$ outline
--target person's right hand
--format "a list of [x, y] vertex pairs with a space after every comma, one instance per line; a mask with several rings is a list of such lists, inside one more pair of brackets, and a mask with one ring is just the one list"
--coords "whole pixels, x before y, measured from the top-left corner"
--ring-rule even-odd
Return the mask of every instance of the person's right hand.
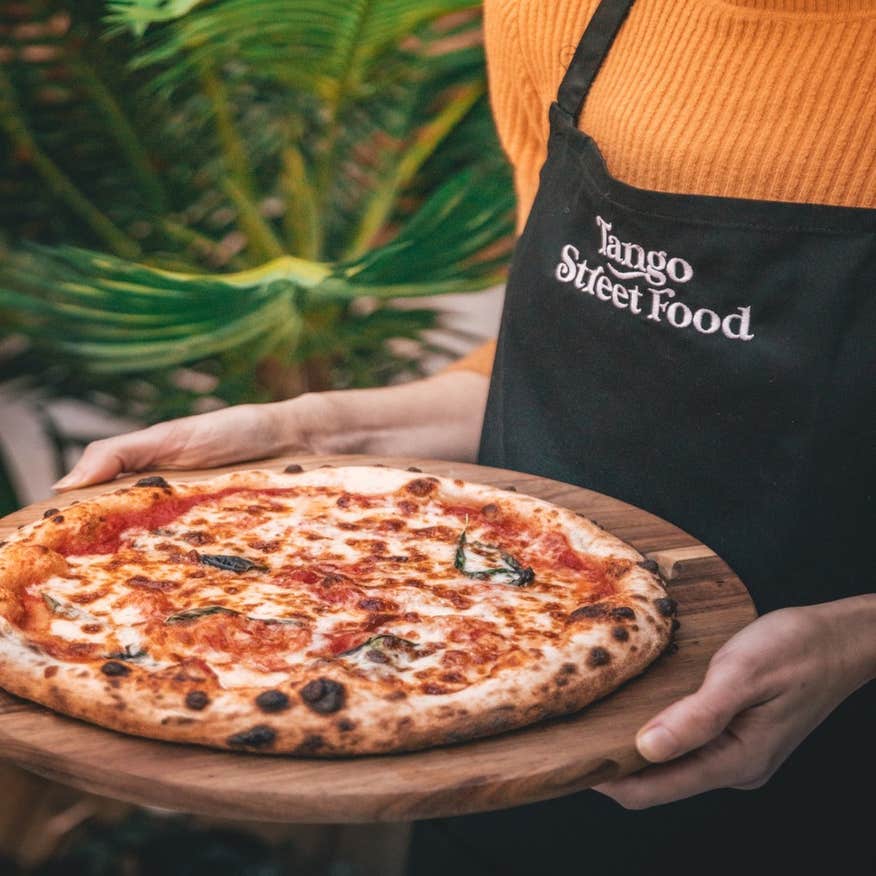
[[479, 373], [457, 370], [409, 383], [380, 388], [313, 393], [277, 403], [241, 405], [206, 414], [179, 419], [91, 443], [71, 471], [54, 485], [55, 490], [62, 491], [110, 480], [120, 474], [151, 468], [203, 468], [294, 453], [343, 454], [351, 453], [473, 460], [476, 454], [487, 396], [488, 379]]
[[[71, 471], [54, 485], [54, 490], [63, 491], [109, 480], [122, 473], [152, 468], [204, 468], [291, 452], [309, 450], [306, 424], [316, 396], [302, 396], [292, 401], [274, 404], [248, 404], [160, 423], [144, 429], [90, 443]], [[302, 415], [296, 417], [290, 407], [296, 405]]]

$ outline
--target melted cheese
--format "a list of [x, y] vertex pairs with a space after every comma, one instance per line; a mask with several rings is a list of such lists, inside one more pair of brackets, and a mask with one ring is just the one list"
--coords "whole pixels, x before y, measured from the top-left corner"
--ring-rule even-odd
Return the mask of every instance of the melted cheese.
[[[191, 507], [170, 523], [152, 530], [134, 527], [123, 532], [117, 553], [69, 555], [70, 577], [55, 576], [30, 588], [34, 595], [46, 593], [79, 611], [78, 617], [54, 617], [50, 634], [66, 641], [99, 643], [105, 654], [147, 652], [141, 663], [155, 669], [171, 666], [183, 656], [204, 659], [226, 688], [273, 685], [319, 660], [338, 659], [368, 677], [407, 677], [412, 683], [467, 684], [490, 673], [498, 660], [555, 630], [560, 619], [607, 586], [603, 568], [577, 553], [540, 508], [525, 521], [508, 508], [454, 508], [437, 496], [414, 495], [404, 489], [368, 497], [304, 487], [287, 495], [240, 491]], [[536, 572], [533, 583], [523, 586], [467, 576], [454, 567], [459, 537], [465, 526], [468, 538], [499, 548]], [[378, 634], [391, 634], [415, 643], [416, 648], [375, 658], [368, 647], [343, 654]], [[244, 557], [265, 568], [236, 573], [198, 562], [199, 554]], [[175, 623], [167, 620], [181, 612], [219, 606], [229, 611]], [[231, 631], [203, 642], [201, 635], [210, 624], [227, 626]], [[467, 570], [483, 571], [483, 562]]]

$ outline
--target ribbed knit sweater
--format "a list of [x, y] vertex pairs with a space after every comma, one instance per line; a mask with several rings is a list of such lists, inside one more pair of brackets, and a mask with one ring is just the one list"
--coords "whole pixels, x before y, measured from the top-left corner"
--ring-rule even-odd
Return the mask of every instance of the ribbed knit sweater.
[[[585, 105], [579, 126], [597, 142], [612, 175], [629, 184], [657, 191], [876, 208], [876, 0], [637, 0], [599, 73]], [[548, 110], [597, 0], [485, 0], [485, 34], [492, 106], [500, 138], [512, 164], [519, 205], [518, 224], [521, 229], [534, 199], [548, 138]], [[495, 347], [491, 342], [453, 365], [489, 374]]]

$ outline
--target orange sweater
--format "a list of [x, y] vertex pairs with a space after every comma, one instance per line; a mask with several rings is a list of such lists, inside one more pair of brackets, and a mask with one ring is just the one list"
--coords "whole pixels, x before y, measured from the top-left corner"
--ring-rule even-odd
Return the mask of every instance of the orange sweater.
[[[637, 0], [591, 90], [579, 125], [596, 140], [614, 177], [639, 187], [660, 191], [876, 208], [876, 0]], [[501, 140], [513, 166], [519, 205], [518, 219], [521, 230], [535, 195], [548, 137], [548, 111], [564, 71], [599, 0], [485, 0], [485, 33], [492, 105]], [[491, 342], [451, 366], [490, 374], [495, 347]]]

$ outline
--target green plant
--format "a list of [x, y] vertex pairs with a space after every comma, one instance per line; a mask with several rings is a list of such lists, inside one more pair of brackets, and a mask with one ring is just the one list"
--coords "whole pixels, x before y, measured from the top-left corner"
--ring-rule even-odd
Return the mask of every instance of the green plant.
[[473, 0], [352, 0], [344, 5], [316, 0], [77, 0], [33, 0], [24, 16], [21, 4], [0, 2], [0, 157], [0, 217], [4, 248], [0, 279], [4, 376], [28, 378], [50, 391], [90, 398], [111, 409], [153, 420], [196, 410], [203, 395], [229, 403], [285, 396], [313, 388], [372, 385], [419, 372], [425, 331], [437, 324], [434, 310], [397, 306], [395, 299], [482, 288], [498, 281], [507, 258], [514, 200], [509, 175], [495, 138], [486, 97], [477, 5]]

